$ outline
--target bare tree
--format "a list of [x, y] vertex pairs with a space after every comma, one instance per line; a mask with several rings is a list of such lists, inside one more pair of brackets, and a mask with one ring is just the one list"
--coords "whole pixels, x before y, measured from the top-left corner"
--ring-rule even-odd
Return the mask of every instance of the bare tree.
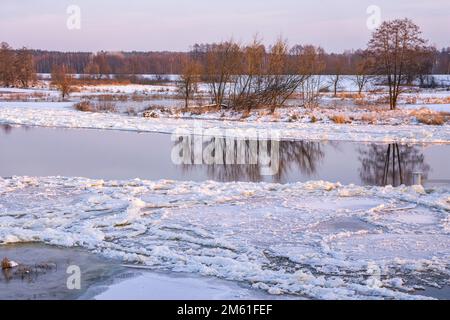
[[33, 58], [31, 52], [27, 48], [23, 48], [18, 50], [16, 54], [14, 66], [16, 78], [22, 87], [28, 87], [30, 83], [34, 82], [36, 79], [36, 75], [34, 67]]
[[312, 75], [301, 68], [300, 62], [302, 55], [301, 51], [296, 47], [289, 49], [287, 42], [280, 38], [271, 48], [269, 55], [269, 64], [267, 72], [266, 94], [269, 99], [265, 99], [272, 112], [274, 112], [276, 108], [283, 106], [286, 102], [304, 82], [307, 79]]
[[312, 45], [307, 45], [303, 46], [296, 46], [294, 50], [297, 51], [298, 59], [298, 73], [305, 75], [305, 79], [300, 85], [301, 98], [303, 106], [309, 108], [317, 106], [318, 104], [319, 95], [322, 82], [321, 75], [326, 66], [324, 57], [325, 53], [321, 47], [316, 47]]
[[178, 83], [178, 92], [183, 96], [185, 103], [185, 108], [188, 108], [189, 102], [193, 97], [198, 90], [198, 85], [200, 81], [201, 65], [192, 58], [186, 58], [183, 62], [183, 68], [182, 72], [180, 76], [180, 80]]
[[264, 107], [274, 112], [276, 108], [283, 106], [286, 102], [306, 80], [310, 78], [313, 72], [320, 71], [316, 61], [306, 61], [304, 58], [311, 53], [307, 51], [303, 52], [299, 46], [290, 49], [286, 41], [280, 38], [267, 51], [261, 41], [256, 36], [254, 41], [246, 46], [241, 46], [231, 41], [212, 45], [194, 46], [193, 56], [204, 61], [202, 77], [209, 86], [214, 105], [221, 107], [225, 106], [249, 111], [251, 108]]
[[334, 96], [335, 97], [337, 96], [337, 92], [343, 75], [345, 71], [345, 57], [340, 55], [335, 55], [332, 60], [333, 66], [333, 70], [334, 70], [333, 74], [331, 74], [330, 78], [331, 84], [333, 88]]
[[374, 72], [385, 77], [389, 88], [390, 108], [392, 110], [396, 108], [398, 99], [407, 76], [414, 76], [415, 71], [414, 68], [424, 51], [428, 51], [427, 41], [422, 38], [420, 28], [410, 20], [406, 18], [383, 22], [379, 28], [374, 32], [371, 39], [368, 44], [368, 51], [370, 55], [374, 60]]
[[64, 65], [60, 65], [62, 66], [54, 66], [52, 69], [52, 83], [61, 93], [62, 99], [65, 100], [73, 90], [74, 78], [69, 69], [69, 68]]
[[101, 52], [96, 54], [93, 59], [93, 62], [98, 65], [99, 71], [99, 78], [101, 79], [104, 77], [108, 78], [111, 72], [111, 68], [108, 61], [108, 54], [105, 52]]
[[364, 89], [370, 80], [370, 73], [373, 68], [373, 64], [371, 59], [368, 56], [366, 52], [357, 52], [355, 58], [354, 69], [355, 75], [353, 79], [354, 84], [358, 87], [358, 94], [361, 94]]
[[7, 43], [3, 42], [0, 47], [0, 81], [3, 86], [9, 87], [14, 85], [16, 80], [16, 76], [14, 67], [15, 59], [15, 55], [13, 49]]
[[261, 102], [260, 97], [264, 89], [263, 83], [264, 81], [264, 74], [266, 50], [261, 40], [259, 40], [256, 35], [253, 42], [249, 45], [241, 49], [241, 63], [239, 67], [238, 73], [233, 76], [233, 89], [231, 97], [231, 103], [235, 109], [244, 109], [248, 111], [253, 107], [259, 106]]
[[84, 73], [88, 75], [91, 79], [95, 79], [100, 80], [101, 78], [100, 72], [100, 68], [98, 64], [92, 61], [85, 67], [84, 72]]
[[236, 74], [238, 68], [240, 52], [240, 46], [232, 40], [229, 41], [206, 46], [206, 60], [204, 68], [203, 77], [209, 86], [212, 96], [214, 105], [218, 107], [222, 107], [226, 104], [228, 107], [229, 101], [225, 101], [227, 90], [230, 90], [229, 85], [233, 75]]
[[437, 50], [433, 47], [429, 47], [419, 52], [417, 58], [411, 66], [411, 70], [407, 76], [410, 83], [414, 83], [413, 82], [417, 76], [420, 86], [428, 86], [433, 85], [434, 79], [430, 74], [433, 69], [437, 55]]

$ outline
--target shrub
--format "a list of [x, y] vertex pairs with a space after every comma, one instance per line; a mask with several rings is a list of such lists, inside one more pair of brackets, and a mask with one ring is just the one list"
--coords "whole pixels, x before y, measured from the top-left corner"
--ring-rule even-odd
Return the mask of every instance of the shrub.
[[79, 111], [86, 112], [93, 112], [94, 110], [90, 102], [88, 101], [81, 101], [75, 105], [75, 109]]
[[75, 105], [75, 109], [79, 111], [86, 112], [116, 112], [118, 111], [114, 103], [107, 101], [101, 101], [95, 104], [93, 104], [89, 101], [81, 101]]
[[423, 114], [419, 115], [416, 115], [416, 118], [420, 123], [428, 125], [442, 125], [445, 123], [445, 119], [442, 115], [438, 114]]
[[366, 123], [373, 124], [376, 122], [376, 117], [375, 115], [365, 114], [361, 117], [361, 121]]
[[333, 115], [335, 116], [331, 116], [330, 118], [334, 123], [339, 124], [345, 124], [350, 122], [345, 116], [341, 115]]
[[291, 114], [289, 117], [289, 122], [291, 122], [298, 121], [299, 119], [299, 115], [294, 113], [295, 114]]
[[102, 101], [97, 104], [95, 110], [97, 112], [109, 112], [114, 113], [118, 111], [116, 106], [114, 103], [107, 101]]
[[364, 98], [364, 95], [362, 94], [350, 92], [340, 92], [342, 93], [337, 93], [336, 97], [343, 99], [360, 99]]
[[147, 110], [149, 111], [145, 111], [143, 115], [146, 118], [157, 118], [159, 117], [157, 113], [154, 111]]

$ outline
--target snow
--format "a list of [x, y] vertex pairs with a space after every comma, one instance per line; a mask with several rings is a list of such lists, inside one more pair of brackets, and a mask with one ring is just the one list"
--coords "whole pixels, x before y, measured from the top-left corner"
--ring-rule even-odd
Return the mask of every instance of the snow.
[[[103, 94], [107, 93], [122, 94], [136, 94], [134, 93], [143, 94], [162, 94], [171, 95], [176, 94], [177, 87], [173, 85], [147, 85], [131, 84], [126, 85], [103, 85], [85, 86], [81, 86], [80, 89], [82, 91], [82, 95], [95, 94]], [[80, 93], [77, 94], [80, 95]]]
[[187, 134], [192, 133], [198, 128], [209, 131], [207, 135], [240, 136], [250, 131], [255, 136], [265, 136], [273, 139], [316, 140], [332, 140], [374, 142], [427, 143], [450, 143], [450, 126], [429, 126], [414, 124], [390, 125], [379, 125], [319, 123], [300, 122], [244, 121], [211, 120], [175, 118], [152, 118], [134, 117], [120, 114], [86, 113], [66, 108], [66, 104], [48, 104], [48, 107], [42, 108], [39, 103], [6, 103], [0, 102], [0, 124], [11, 124], [33, 126], [72, 128], [85, 128], [132, 131], [144, 132], [177, 133]]
[[73, 109], [74, 103], [72, 102], [21, 102], [11, 101], [3, 102], [4, 101], [0, 102], [0, 108], [30, 108], [42, 110], [48, 110], [69, 109]]
[[425, 108], [429, 109], [433, 111], [442, 112], [450, 112], [450, 104], [425, 104], [427, 105], [421, 104], [414, 104], [412, 105], [403, 105], [399, 106], [403, 109], [407, 109], [414, 110]]
[[319, 181], [283, 185], [262, 183], [240, 183], [153, 181], [136, 180], [124, 181], [109, 181], [59, 177], [13, 177], [0, 179], [0, 244], [30, 241], [69, 247], [82, 247], [101, 255], [155, 271], [178, 272], [240, 282], [272, 294], [324, 299], [405, 299], [424, 298], [413, 294], [413, 289], [420, 286], [447, 286], [450, 278], [450, 196], [449, 189], [441, 188], [425, 190], [421, 187], [364, 187]]

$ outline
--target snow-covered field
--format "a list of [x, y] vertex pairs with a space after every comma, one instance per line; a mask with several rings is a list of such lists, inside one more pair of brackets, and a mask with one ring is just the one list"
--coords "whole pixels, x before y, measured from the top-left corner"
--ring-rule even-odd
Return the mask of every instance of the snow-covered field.
[[[245, 116], [240, 112], [222, 111], [199, 114], [190, 112], [179, 112], [183, 102], [176, 97], [176, 83], [172, 82], [162, 85], [111, 85], [81, 86], [76, 92], [72, 93], [70, 102], [58, 102], [58, 92], [51, 88], [48, 81], [41, 81], [37, 88], [30, 89], [0, 88], [0, 124], [74, 128], [89, 128], [171, 133], [180, 128], [191, 130], [200, 123], [204, 129], [216, 129], [221, 132], [230, 129], [252, 130], [271, 134], [282, 139], [340, 140], [353, 141], [420, 143], [448, 143], [450, 139], [450, 123], [447, 116], [450, 111], [450, 92], [443, 89], [435, 90], [411, 90], [401, 96], [399, 110], [389, 111], [377, 104], [387, 92], [365, 92], [361, 97], [355, 94], [355, 85], [351, 77], [345, 76], [340, 87], [341, 94], [334, 98], [331, 93], [323, 93], [321, 97], [321, 106], [312, 110], [297, 106], [294, 98], [290, 103], [291, 107], [278, 109], [273, 115], [263, 110], [256, 110]], [[112, 99], [110, 103], [117, 107], [119, 113], [88, 113], [75, 110], [73, 106], [82, 99], [101, 99], [97, 97]], [[417, 118], [421, 116], [425, 117], [434, 116], [443, 117], [445, 124], [437, 126], [423, 125]], [[150, 118], [142, 118], [142, 112], [145, 108], [150, 110]], [[445, 84], [449, 76], [436, 76], [439, 81]], [[342, 117], [345, 123], [337, 124], [333, 117]], [[203, 83], [200, 90], [205, 95], [207, 88]], [[327, 83], [327, 77], [323, 75], [323, 84]], [[227, 136], [239, 133], [227, 132]], [[438, 112], [448, 113], [442, 116]], [[162, 106], [166, 111], [157, 108]]]
[[344, 298], [355, 299], [392, 298], [403, 299], [418, 298], [412, 292], [423, 287], [448, 285], [450, 277], [450, 197], [447, 189], [434, 189], [425, 191], [422, 187], [371, 187], [345, 186], [324, 182], [314, 182], [285, 185], [258, 183], [237, 183], [153, 181], [107, 181], [57, 177], [36, 178], [26, 177], [0, 178], [0, 244], [32, 241], [69, 247], [83, 247], [107, 257], [119, 259], [128, 264], [136, 264], [154, 269], [197, 274], [242, 282], [275, 295], [285, 294], [324, 299]]
[[319, 123], [287, 122], [252, 121], [199, 120], [174, 118], [152, 118], [134, 117], [120, 114], [102, 113], [89, 113], [77, 111], [60, 103], [47, 103], [46, 107], [38, 103], [15, 103], [11, 102], [5, 103], [0, 102], [0, 124], [12, 124], [32, 126], [75, 128], [84, 128], [149, 132], [173, 133], [177, 130], [181, 130], [185, 133], [192, 133], [199, 127], [205, 130], [209, 130], [210, 135], [217, 135], [238, 136], [247, 133], [252, 135], [267, 136], [282, 139], [362, 141], [373, 142], [432, 143], [450, 143], [450, 126], [400, 125], [374, 125]]

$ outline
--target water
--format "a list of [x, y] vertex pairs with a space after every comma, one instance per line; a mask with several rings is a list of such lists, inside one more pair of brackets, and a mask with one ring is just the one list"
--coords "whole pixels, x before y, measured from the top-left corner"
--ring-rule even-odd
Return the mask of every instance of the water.
[[[0, 259], [7, 258], [18, 263], [31, 271], [27, 273], [21, 272], [19, 268], [1, 270], [0, 275], [0, 300], [10, 300], [14, 299], [31, 300], [75, 299], [80, 297], [85, 293], [87, 289], [95, 285], [109, 282], [111, 278], [115, 278], [119, 273], [123, 274], [126, 271], [116, 262], [102, 258], [98, 255], [94, 255], [81, 249], [73, 248], [62, 248], [37, 244], [20, 244], [14, 245], [0, 246]], [[67, 282], [68, 277], [67, 268], [74, 265], [78, 266], [82, 273], [80, 290], [72, 290], [68, 289]]]
[[360, 185], [412, 184], [414, 172], [421, 172], [424, 184], [450, 184], [450, 169], [443, 159], [450, 159], [450, 145], [415, 145], [375, 144], [343, 142], [282, 141], [279, 146], [279, 169], [274, 175], [262, 176], [259, 165], [215, 165], [175, 164], [172, 158], [173, 149], [179, 143], [172, 141], [171, 135], [163, 134], [98, 130], [13, 127], [4, 125], [0, 130], [0, 176], [74, 176], [103, 179], [121, 180], [138, 178], [153, 180], [165, 179], [189, 181], [203, 181], [207, 180], [226, 181], [261, 181], [283, 183], [314, 180], [323, 180], [348, 184], [352, 183]]
[[[12, 269], [0, 270], [0, 300], [42, 300], [95, 299], [99, 300], [120, 299], [146, 299], [154, 300], [183, 299], [201, 300], [208, 299], [214, 300], [247, 299], [299, 299], [299, 297], [293, 297], [286, 295], [281, 298], [239, 283], [191, 274], [160, 272], [152, 271], [136, 267], [129, 268], [121, 265], [119, 261], [103, 258], [86, 250], [75, 248], [64, 248], [34, 243], [0, 246], [0, 259], [7, 258], [20, 264], [22, 266]], [[67, 272], [68, 266], [79, 266], [81, 274], [81, 289], [72, 289], [67, 288], [67, 281], [70, 276]], [[27, 274], [18, 269], [25, 268], [32, 271]]]

